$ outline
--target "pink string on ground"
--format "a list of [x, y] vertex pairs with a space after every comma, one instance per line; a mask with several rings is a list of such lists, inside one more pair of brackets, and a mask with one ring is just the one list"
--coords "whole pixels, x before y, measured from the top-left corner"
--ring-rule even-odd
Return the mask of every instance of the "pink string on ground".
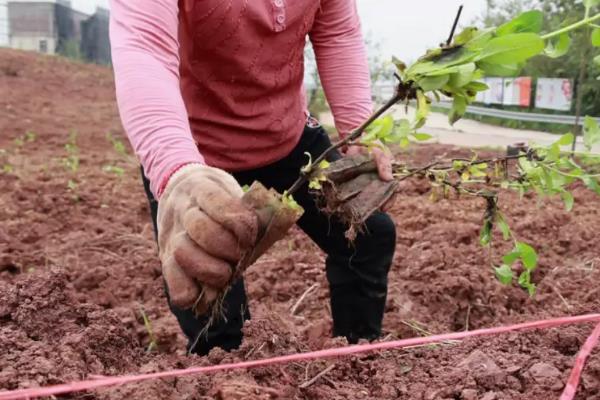
[[578, 324], [588, 322], [600, 322], [600, 314], [591, 314], [581, 316], [569, 317], [525, 323], [502, 327], [489, 328], [466, 332], [462, 332], [377, 343], [350, 346], [303, 353], [294, 354], [265, 359], [204, 367], [196, 367], [180, 370], [175, 370], [145, 374], [110, 377], [45, 387], [24, 389], [0, 392], [0, 400], [9, 400], [30, 399], [45, 396], [51, 396], [137, 382], [166, 378], [180, 377], [197, 374], [253, 368], [295, 362], [346, 356], [375, 351], [398, 349], [414, 346], [420, 346], [452, 340], [459, 340], [474, 337], [496, 335], [516, 331], [553, 328], [564, 325]]
[[576, 359], [575, 364], [568, 380], [565, 388], [559, 400], [574, 400], [577, 390], [586, 361], [589, 356], [598, 343], [600, 336], [600, 323], [595, 328], [582, 347]]

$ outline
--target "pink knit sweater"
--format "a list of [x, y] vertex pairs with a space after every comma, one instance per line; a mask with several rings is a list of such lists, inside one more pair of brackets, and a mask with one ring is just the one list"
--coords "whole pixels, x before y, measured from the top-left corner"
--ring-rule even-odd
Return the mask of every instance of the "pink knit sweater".
[[343, 135], [365, 120], [372, 110], [369, 73], [355, 0], [111, 0], [111, 38], [118, 104], [124, 127], [151, 183], [151, 189], [157, 195], [175, 169], [187, 163], [203, 163], [232, 172], [260, 167], [285, 157], [298, 142], [306, 120], [306, 105], [303, 86], [305, 41], [308, 34], [314, 48], [320, 76], [339, 131]]

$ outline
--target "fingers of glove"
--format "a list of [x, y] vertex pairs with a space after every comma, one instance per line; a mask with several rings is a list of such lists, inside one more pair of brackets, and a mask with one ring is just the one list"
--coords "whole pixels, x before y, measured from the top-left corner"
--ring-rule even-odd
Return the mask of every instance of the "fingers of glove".
[[216, 222], [205, 213], [197, 208], [191, 208], [185, 214], [183, 219], [185, 231], [193, 241], [209, 254], [217, 258], [228, 261], [236, 264], [242, 257], [239, 242], [232, 233], [221, 225]]
[[204, 284], [218, 288], [222, 288], [226, 286], [230, 279], [233, 271], [227, 262], [210, 255], [200, 247], [185, 233], [181, 233], [175, 238], [173, 254], [176, 262], [186, 274]]
[[163, 265], [163, 278], [164, 278], [169, 291], [170, 302], [177, 307], [184, 309], [188, 309], [192, 307], [200, 294], [200, 289], [195, 281], [184, 272], [177, 264], [174, 258], [170, 257]]
[[242, 249], [250, 248], [255, 244], [258, 232], [258, 222], [255, 213], [242, 204], [241, 199], [231, 196], [229, 192], [223, 189], [220, 184], [215, 181], [208, 179], [203, 187], [199, 187], [195, 196], [199, 207], [211, 218], [219, 224], [225, 227], [233, 233], [237, 239], [239, 244]]
[[223, 189], [227, 191], [232, 197], [236, 198], [240, 198], [243, 196], [244, 192], [239, 184], [232, 175], [220, 169], [214, 168], [209, 168], [206, 173], [206, 177], [217, 184]]
[[373, 148], [373, 156], [377, 165], [378, 172], [380, 177], [383, 181], [393, 181], [392, 162], [392, 158], [391, 154], [387, 151], [383, 149], [377, 148]]

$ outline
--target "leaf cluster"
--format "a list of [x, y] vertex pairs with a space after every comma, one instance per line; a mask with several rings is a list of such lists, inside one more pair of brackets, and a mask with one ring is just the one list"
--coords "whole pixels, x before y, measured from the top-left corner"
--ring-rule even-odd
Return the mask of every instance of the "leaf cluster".
[[[568, 26], [547, 34], [541, 34], [544, 24], [544, 14], [538, 10], [525, 11], [515, 18], [499, 26], [480, 29], [476, 27], [468, 27], [455, 36], [451, 44], [430, 50], [416, 62], [409, 66], [400, 60], [394, 59], [401, 82], [401, 87], [416, 98], [416, 117], [409, 126], [414, 133], [425, 124], [432, 101], [447, 98], [452, 100], [452, 108], [449, 114], [449, 120], [452, 125], [464, 116], [468, 105], [474, 101], [478, 93], [488, 90], [488, 86], [480, 80], [485, 76], [516, 76], [534, 56], [543, 55], [553, 58], [561, 57], [568, 52], [571, 41], [570, 34], [578, 29], [591, 26], [593, 22], [600, 19], [600, 13], [590, 17], [591, 9], [597, 4], [596, 0], [588, 0], [586, 4], [586, 13], [583, 19]], [[596, 27], [591, 36], [591, 44], [600, 45], [600, 28]], [[407, 95], [406, 101], [413, 99]], [[409, 128], [404, 124], [403, 129]]]
[[[289, 195], [310, 177], [309, 187], [319, 191], [324, 177], [323, 171], [330, 165], [323, 161], [329, 152], [351, 143], [371, 147], [393, 144], [406, 147], [413, 141], [426, 141], [432, 137], [417, 132], [425, 124], [432, 101], [447, 97], [454, 101], [449, 122], [454, 123], [464, 115], [468, 105], [475, 100], [477, 93], [489, 89], [481, 80], [485, 75], [504, 76], [515, 76], [531, 58], [541, 55], [551, 58], [559, 57], [567, 53], [571, 42], [570, 33], [583, 27], [588, 29], [600, 18], [600, 14], [591, 15], [592, 8], [599, 4], [600, 0], [584, 0], [585, 16], [581, 20], [547, 34], [541, 34], [544, 23], [544, 14], [536, 10], [525, 12], [497, 27], [481, 29], [469, 26], [456, 36], [451, 43], [429, 51], [415, 63], [409, 66], [399, 60], [394, 60], [400, 82], [395, 96], [350, 136], [333, 145], [313, 163], [309, 154], [309, 163], [301, 170], [301, 176], [283, 198], [293, 201]], [[476, 153], [471, 159], [454, 159], [449, 162], [438, 160], [424, 167], [415, 168], [405, 165], [394, 165], [394, 177], [399, 181], [414, 177], [426, 177], [432, 186], [432, 199], [447, 197], [452, 193], [485, 198], [486, 206], [480, 238], [481, 245], [492, 249], [493, 231], [498, 228], [504, 239], [514, 241], [514, 249], [502, 258], [502, 265], [496, 266], [491, 259], [497, 277], [505, 284], [511, 284], [515, 280], [532, 295], [536, 292], [531, 276], [538, 264], [538, 255], [532, 246], [516, 239], [500, 209], [498, 200], [501, 190], [513, 190], [523, 195], [531, 191], [541, 197], [560, 196], [569, 212], [573, 207], [575, 200], [569, 186], [576, 181], [581, 181], [591, 190], [600, 194], [600, 174], [591, 171], [600, 167], [600, 156], [589, 153], [594, 144], [600, 143], [600, 129], [595, 119], [587, 117], [584, 126], [584, 143], [588, 152], [578, 153], [564, 151], [563, 147], [570, 146], [576, 138], [570, 132], [548, 146], [533, 146], [517, 155], [481, 161]], [[396, 120], [391, 116], [379, 117], [395, 103], [416, 100], [416, 114], [412, 121], [406, 118]], [[600, 32], [596, 26], [589, 39], [593, 45], [600, 45]], [[513, 269], [518, 261], [524, 270], [517, 276]], [[517, 160], [516, 165], [510, 166], [510, 160]]]
[[[403, 180], [410, 177], [419, 176], [427, 178], [432, 188], [432, 200], [449, 197], [453, 193], [483, 198], [486, 202], [486, 208], [480, 233], [480, 244], [491, 249], [493, 242], [493, 232], [497, 229], [505, 241], [514, 241], [514, 249], [502, 258], [502, 264], [496, 267], [494, 260], [490, 260], [497, 276], [503, 284], [511, 284], [515, 280], [533, 296], [536, 287], [532, 282], [532, 275], [537, 265], [537, 255], [533, 246], [517, 240], [500, 208], [498, 200], [503, 190], [515, 191], [523, 196], [527, 193], [534, 193], [538, 198], [557, 196], [561, 198], [567, 211], [571, 211], [575, 203], [571, 185], [578, 180], [590, 190], [600, 195], [600, 173], [592, 170], [600, 165], [600, 155], [585, 152], [576, 154], [563, 148], [570, 148], [575, 137], [569, 132], [548, 146], [533, 146], [525, 149], [518, 155], [481, 160], [476, 153], [469, 159], [438, 160], [424, 167], [417, 168], [405, 165], [395, 165], [394, 172], [397, 180]], [[600, 129], [595, 119], [586, 118], [585, 146], [589, 148], [595, 143], [600, 142]], [[518, 260], [524, 268], [517, 278], [513, 268]]]

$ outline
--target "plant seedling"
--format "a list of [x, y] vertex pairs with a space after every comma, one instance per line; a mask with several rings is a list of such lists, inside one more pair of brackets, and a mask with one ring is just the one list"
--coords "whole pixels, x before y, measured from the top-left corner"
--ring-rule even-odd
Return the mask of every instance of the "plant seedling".
[[[331, 152], [348, 145], [359, 144], [369, 147], [396, 144], [405, 149], [413, 141], [426, 141], [431, 137], [417, 132], [425, 125], [433, 101], [445, 96], [453, 100], [449, 121], [452, 125], [464, 116], [468, 105], [475, 100], [477, 93], [489, 89], [481, 80], [485, 75], [502, 76], [516, 76], [526, 62], [534, 56], [558, 57], [567, 54], [570, 42], [569, 34], [574, 30], [591, 26], [600, 19], [600, 13], [592, 15], [592, 9], [599, 4], [600, 0], [585, 0], [586, 13], [582, 20], [550, 33], [542, 34], [543, 14], [536, 10], [525, 12], [501, 26], [481, 30], [475, 27], [468, 27], [454, 37], [455, 21], [449, 40], [438, 48], [429, 50], [411, 66], [394, 58], [399, 82], [394, 96], [362, 125], [344, 139], [334, 144], [315, 160], [309, 159], [308, 165], [301, 170], [300, 177], [287, 192], [285, 196], [293, 196], [298, 189], [308, 182], [310, 188], [325, 198], [324, 210], [334, 214], [350, 224], [351, 238], [371, 213], [382, 206], [389, 198], [394, 185], [387, 187], [377, 183], [376, 165], [369, 159], [341, 160], [331, 164], [321, 165]], [[486, 205], [480, 237], [480, 245], [492, 249], [494, 229], [499, 229], [505, 240], [513, 240], [515, 244], [513, 251], [503, 257], [501, 266], [497, 266], [490, 260], [497, 277], [503, 284], [512, 284], [515, 277], [512, 267], [518, 260], [524, 269], [516, 281], [532, 295], [536, 292], [531, 277], [538, 264], [538, 256], [533, 246], [516, 240], [499, 208], [499, 196], [502, 191], [511, 190], [520, 194], [533, 193], [539, 197], [560, 196], [567, 211], [573, 210], [575, 200], [569, 185], [579, 180], [589, 189], [600, 195], [600, 174], [594, 171], [600, 164], [600, 156], [590, 153], [593, 145], [600, 142], [600, 128], [594, 118], [586, 117], [584, 127], [584, 142], [587, 152], [564, 151], [564, 147], [572, 145], [576, 138], [569, 132], [549, 146], [531, 146], [528, 150], [515, 155], [484, 160], [475, 153], [471, 159], [435, 160], [424, 166], [413, 166], [396, 163], [393, 167], [394, 176], [397, 182], [413, 177], [426, 179], [431, 185], [432, 199], [447, 198], [453, 193], [457, 196], [466, 195], [482, 198]], [[415, 101], [416, 113], [412, 121], [407, 118], [396, 120], [390, 115], [383, 116], [393, 106], [399, 103], [407, 104], [411, 101]], [[600, 46], [600, 31], [596, 25], [590, 40], [594, 46]]]

